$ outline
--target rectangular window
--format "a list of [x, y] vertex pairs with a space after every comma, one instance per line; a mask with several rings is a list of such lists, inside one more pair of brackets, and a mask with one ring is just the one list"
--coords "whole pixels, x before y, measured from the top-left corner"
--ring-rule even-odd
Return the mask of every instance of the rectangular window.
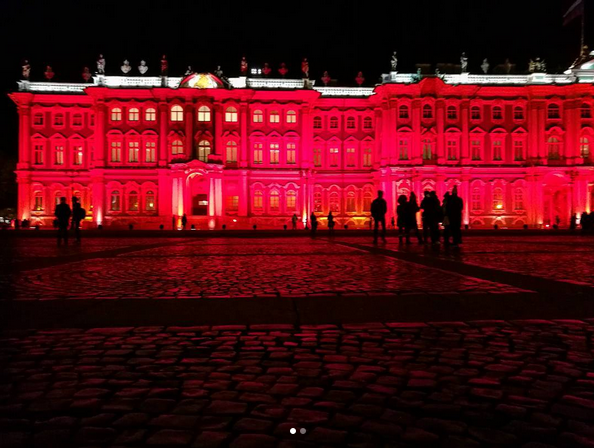
[[36, 113], [34, 116], [33, 121], [33, 125], [36, 126], [43, 126], [44, 122], [44, 115], [41, 113]]
[[313, 151], [313, 162], [315, 167], [321, 167], [322, 165], [322, 152], [320, 148], [314, 148]]
[[471, 160], [476, 161], [480, 161], [481, 159], [481, 146], [482, 148], [481, 140], [471, 140], [470, 144], [471, 150]]
[[348, 147], [346, 150], [346, 166], [349, 167], [355, 167], [356, 165], [356, 149], [352, 147]]
[[399, 142], [399, 159], [402, 160], [408, 160], [408, 152], [409, 154], [408, 145], [408, 139], [400, 139]]
[[286, 163], [289, 164], [295, 164], [296, 162], [296, 144], [294, 143], [287, 143], [286, 152]]
[[271, 143], [270, 146], [270, 164], [279, 164], [279, 156], [280, 152], [279, 147], [280, 147], [278, 143]]
[[42, 211], [43, 209], [43, 197], [40, 195], [36, 195], [35, 197], [35, 201], [34, 210], [37, 211]]
[[83, 118], [81, 114], [73, 114], [71, 118], [72, 126], [75, 127], [81, 127], [83, 123]]
[[64, 115], [60, 113], [61, 114], [55, 114], [54, 117], [54, 121], [53, 125], [56, 126], [61, 127], [59, 126], [64, 126]]
[[370, 147], [367, 147], [363, 148], [363, 166], [366, 167], [371, 167], [372, 165], [372, 148]]
[[330, 167], [338, 167], [339, 165], [339, 148], [335, 147], [333, 147], [329, 149], [329, 163]]
[[431, 140], [423, 140], [422, 145], [422, 154], [423, 160], [432, 160], [433, 156], [433, 152], [432, 149], [433, 144]]
[[262, 164], [263, 162], [263, 144], [261, 143], [256, 143], [254, 144], [253, 153], [253, 163], [256, 164]]
[[111, 141], [111, 161], [114, 162], [121, 162], [121, 153], [122, 143], [113, 141], [112, 143]]
[[239, 200], [239, 196], [227, 196], [226, 205], [227, 210], [230, 211], [238, 211]]
[[133, 142], [128, 142], [128, 162], [136, 163], [139, 162], [139, 142], [135, 141], [131, 141]]
[[35, 146], [34, 144], [34, 164], [37, 165], [43, 165], [44, 161], [44, 156], [43, 158], [44, 152], [44, 145], [40, 144], [36, 144]]
[[502, 161], [502, 141], [500, 140], [497, 140], [493, 141], [492, 149], [493, 153], [493, 161]]
[[458, 142], [455, 140], [448, 140], [446, 144], [446, 148], [447, 158], [449, 161], [453, 161], [457, 160], [458, 156]]
[[524, 148], [524, 140], [516, 140], [513, 142], [514, 152], [514, 160], [517, 161], [523, 161], [525, 157], [524, 156], [525, 153]]
[[73, 165], [75, 165], [79, 166], [83, 164], [83, 147], [79, 145], [75, 145], [77, 146], [73, 146]]
[[145, 162], [150, 163], [151, 163], [155, 162], [156, 156], [156, 143], [152, 141], [148, 142], [145, 142]]
[[64, 146], [60, 145], [56, 145], [58, 146], [55, 146], [55, 165], [63, 165], [64, 163]]

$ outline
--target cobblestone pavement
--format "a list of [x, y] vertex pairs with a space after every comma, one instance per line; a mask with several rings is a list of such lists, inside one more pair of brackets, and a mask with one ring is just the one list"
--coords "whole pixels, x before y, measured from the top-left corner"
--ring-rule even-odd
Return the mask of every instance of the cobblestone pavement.
[[0, 434], [2, 448], [28, 447], [117, 446], [269, 448], [273, 447], [476, 447], [569, 448], [594, 446], [594, 397], [593, 346], [594, 318], [577, 321], [490, 321], [398, 324], [316, 325], [256, 325], [252, 326], [107, 328], [83, 330], [22, 331], [0, 337]]

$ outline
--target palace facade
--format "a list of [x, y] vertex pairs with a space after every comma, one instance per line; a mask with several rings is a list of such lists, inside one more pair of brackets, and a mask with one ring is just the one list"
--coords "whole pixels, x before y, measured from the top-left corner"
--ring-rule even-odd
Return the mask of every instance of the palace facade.
[[86, 226], [151, 228], [178, 226], [183, 214], [198, 228], [283, 228], [295, 213], [303, 223], [312, 211], [323, 219], [332, 211], [339, 226], [362, 227], [368, 224], [370, 205], [380, 188], [388, 201], [388, 219], [395, 214], [397, 196], [414, 191], [420, 199], [424, 190], [435, 190], [440, 198], [456, 185], [464, 203], [464, 224], [474, 227], [551, 227], [557, 220], [566, 227], [571, 216], [594, 208], [594, 92], [592, 63], [587, 63], [564, 74], [494, 75], [461, 74], [423, 77], [393, 72], [382, 76], [383, 82], [373, 87], [319, 87], [304, 79], [231, 78], [227, 86], [211, 74], [193, 74], [183, 78], [95, 75], [92, 83], [82, 84], [19, 81], [19, 90], [10, 94], [19, 111], [18, 219], [29, 219], [33, 225], [51, 226], [55, 206], [61, 196], [80, 198], [88, 216]]

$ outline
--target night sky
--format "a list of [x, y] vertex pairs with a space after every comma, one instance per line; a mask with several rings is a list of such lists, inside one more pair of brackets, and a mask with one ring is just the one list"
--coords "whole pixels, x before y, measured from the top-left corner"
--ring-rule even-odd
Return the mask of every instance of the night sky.
[[563, 2], [556, 0], [480, 0], [406, 1], [388, 0], [381, 2], [371, 0], [265, 1], [218, 0], [212, 1], [92, 1], [2, 0], [0, 4], [0, 41], [3, 49], [0, 67], [0, 85], [3, 92], [0, 99], [1, 130], [0, 161], [5, 167], [7, 160], [16, 160], [18, 127], [16, 109], [5, 93], [17, 88], [22, 58], [28, 58], [32, 68], [32, 80], [43, 80], [44, 66], [51, 65], [56, 74], [54, 81], [81, 81], [82, 68], [87, 64], [94, 72], [97, 55], [101, 52], [105, 57], [107, 74], [121, 74], [119, 68], [125, 58], [129, 59], [135, 73], [140, 59], [146, 59], [150, 74], [157, 74], [161, 55], [166, 54], [170, 62], [170, 75], [182, 75], [188, 64], [198, 71], [213, 71], [217, 64], [221, 65], [226, 76], [238, 76], [241, 55], [246, 55], [250, 67], [269, 62], [276, 71], [280, 62], [286, 62], [290, 77], [299, 77], [300, 60], [306, 56], [310, 62], [310, 77], [318, 80], [325, 69], [342, 85], [353, 85], [357, 71], [362, 70], [367, 84], [373, 85], [382, 73], [388, 72], [392, 50], [398, 50], [399, 72], [413, 71], [416, 63], [459, 62], [461, 51], [468, 53], [470, 72], [478, 72], [483, 58], [488, 57], [492, 67], [508, 58], [522, 71], [526, 70], [528, 59], [539, 56], [547, 61], [549, 72], [562, 71], [576, 58], [579, 48], [579, 21], [566, 28], [562, 26]]

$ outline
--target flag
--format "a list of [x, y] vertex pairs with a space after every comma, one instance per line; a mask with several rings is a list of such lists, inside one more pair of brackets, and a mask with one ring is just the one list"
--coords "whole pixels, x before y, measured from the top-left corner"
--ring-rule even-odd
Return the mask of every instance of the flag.
[[563, 25], [566, 26], [575, 19], [582, 16], [584, 13], [584, 0], [575, 0], [569, 7], [563, 16]]

